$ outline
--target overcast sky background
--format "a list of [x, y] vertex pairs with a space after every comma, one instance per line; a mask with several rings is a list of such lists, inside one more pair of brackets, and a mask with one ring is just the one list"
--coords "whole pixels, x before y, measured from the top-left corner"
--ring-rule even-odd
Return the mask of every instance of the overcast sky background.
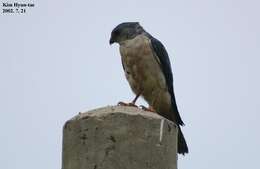
[[[73, 1], [51, 0], [34, 1], [35, 7], [27, 10], [26, 14], [0, 14], [0, 21], [0, 76], [1, 80], [0, 87], [0, 169], [61, 169], [62, 127], [65, 121], [75, 116], [78, 112], [115, 104], [119, 101], [129, 101], [134, 97], [123, 74], [119, 52], [117, 45], [109, 46], [110, 31], [118, 24], [127, 21], [139, 21], [144, 28], [164, 44], [169, 54], [172, 64], [176, 97], [181, 116], [186, 124], [183, 131], [189, 146], [190, 152], [187, 156], [179, 158], [179, 169], [202, 169], [259, 168], [260, 137], [259, 133], [260, 103], [259, 77], [260, 69], [260, 21], [260, 2], [256, 0], [212, 0], [158, 1], [154, 2], [150, 0], [142, 1], [135, 0], [129, 1], [91, 1], [79, 0]], [[8, 0], [1, 2], [13, 2]]]

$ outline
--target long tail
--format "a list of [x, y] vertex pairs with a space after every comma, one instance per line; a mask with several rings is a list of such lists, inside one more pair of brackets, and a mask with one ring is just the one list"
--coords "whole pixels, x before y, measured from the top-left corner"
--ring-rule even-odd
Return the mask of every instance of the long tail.
[[179, 125], [178, 126], [178, 130], [179, 128], [178, 135], [178, 153], [181, 154], [186, 155], [184, 154], [189, 152], [187, 144], [183, 134]]

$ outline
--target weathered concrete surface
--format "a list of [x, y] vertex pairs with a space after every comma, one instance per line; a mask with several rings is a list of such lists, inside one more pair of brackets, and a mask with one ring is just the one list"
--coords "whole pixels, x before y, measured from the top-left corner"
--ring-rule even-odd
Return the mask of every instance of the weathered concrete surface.
[[147, 112], [132, 107], [110, 106], [83, 113], [78, 115], [65, 123], [63, 130], [63, 141], [62, 164], [62, 169], [177, 169], [177, 129], [175, 124], [167, 120], [163, 120], [163, 118], [155, 113]]

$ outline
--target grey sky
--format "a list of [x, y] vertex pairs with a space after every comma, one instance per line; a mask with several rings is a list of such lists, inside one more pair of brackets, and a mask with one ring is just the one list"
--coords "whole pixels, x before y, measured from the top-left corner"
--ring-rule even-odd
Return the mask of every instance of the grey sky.
[[259, 101], [260, 89], [259, 71], [260, 43], [259, 1], [225, 0], [215, 0], [159, 1], [153, 2], [149, 0], [143, 1], [134, 0], [125, 2], [121, 1], [97, 1], [93, 2], [81, 0], [73, 1], [45, 0], [35, 2], [35, 8], [27, 10], [27, 15], [6, 15], [0, 14], [1, 49], [0, 60], [0, 109], [1, 113], [0, 124], [0, 168], [7, 169], [55, 169], [61, 167], [61, 157], [62, 127], [65, 121], [76, 115], [80, 111], [84, 111], [103, 106], [115, 104], [119, 101], [129, 101], [134, 97], [123, 74], [117, 45], [109, 46], [110, 31], [119, 23], [127, 21], [139, 21], [143, 27], [155, 37], [162, 41], [169, 53], [173, 69], [175, 91], [179, 110], [186, 125], [183, 130], [191, 152], [187, 156], [179, 158], [179, 169], [217, 169], [221, 168], [230, 169], [259, 168], [259, 157], [260, 143], [259, 128], [260, 108]]

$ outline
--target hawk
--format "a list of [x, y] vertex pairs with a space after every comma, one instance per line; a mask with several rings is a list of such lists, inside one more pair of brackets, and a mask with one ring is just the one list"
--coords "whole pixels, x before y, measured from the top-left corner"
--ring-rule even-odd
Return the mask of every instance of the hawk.
[[179, 129], [178, 136], [178, 153], [183, 155], [189, 151], [184, 137], [180, 127], [184, 125], [179, 113], [176, 103], [173, 87], [173, 79], [170, 61], [166, 49], [160, 41], [156, 39], [143, 29], [143, 27], [137, 22], [126, 22], [120, 24], [113, 29], [109, 42], [110, 44], [117, 43], [120, 45], [120, 51], [122, 63], [126, 78], [132, 90], [136, 95], [134, 99], [131, 103], [126, 103], [120, 102], [121, 105], [135, 106], [135, 103], [139, 96], [141, 96], [146, 100], [149, 105], [149, 108], [142, 107], [146, 110], [156, 112], [162, 116], [176, 123]]

